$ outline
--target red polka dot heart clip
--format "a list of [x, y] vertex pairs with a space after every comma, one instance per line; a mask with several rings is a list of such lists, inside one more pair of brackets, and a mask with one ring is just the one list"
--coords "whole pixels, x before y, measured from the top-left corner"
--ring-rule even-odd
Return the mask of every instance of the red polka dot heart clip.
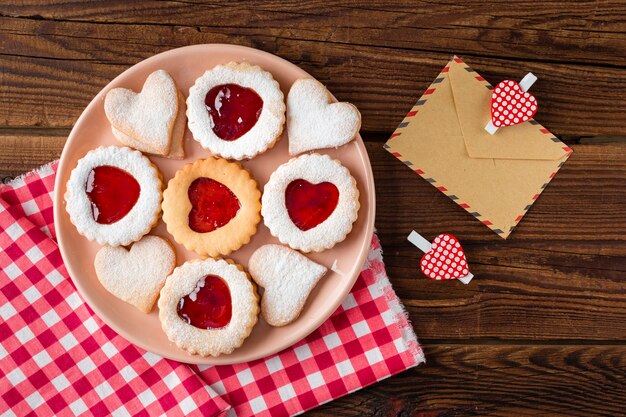
[[416, 232], [412, 231], [408, 238], [409, 241], [424, 252], [420, 264], [422, 272], [431, 279], [438, 280], [446, 280], [457, 279], [465, 284], [469, 283], [474, 276], [469, 271], [469, 267], [463, 250], [458, 240], [453, 236], [449, 234], [440, 234], [433, 240], [432, 244]]
[[534, 116], [537, 111], [538, 107], [536, 98], [527, 91], [538, 78], [529, 72], [519, 83], [511, 80], [505, 80], [501, 82], [492, 90], [491, 101], [491, 118], [489, 122], [485, 127], [486, 131], [493, 135], [498, 128], [520, 124], [529, 120]]

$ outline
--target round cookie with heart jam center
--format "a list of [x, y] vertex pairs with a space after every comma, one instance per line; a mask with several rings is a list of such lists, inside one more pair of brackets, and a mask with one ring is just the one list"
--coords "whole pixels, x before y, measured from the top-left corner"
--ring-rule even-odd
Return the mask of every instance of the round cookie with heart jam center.
[[306, 154], [293, 159], [282, 165], [273, 173], [265, 186], [262, 201], [262, 214], [266, 225], [275, 237], [292, 248], [305, 252], [319, 252], [332, 247], [346, 238], [357, 218], [359, 207], [359, 192], [354, 179], [348, 170], [339, 162], [326, 155]]
[[278, 83], [269, 72], [263, 70], [258, 66], [242, 63], [231, 62], [225, 65], [219, 65], [203, 74], [190, 89], [187, 104], [188, 126], [195, 140], [211, 152], [224, 158], [241, 160], [251, 158], [271, 148], [282, 134], [285, 121], [285, 109], [284, 96]]
[[258, 319], [259, 309], [259, 298], [255, 286], [241, 266], [222, 259], [191, 260], [177, 268], [166, 280], [165, 286], [161, 290], [158, 303], [160, 320], [167, 337], [179, 347], [193, 354], [217, 356], [221, 354], [227, 354], [238, 348], [249, 335]]
[[161, 189], [162, 185], [160, 173], [150, 160], [138, 152], [126, 147], [111, 146], [98, 148], [87, 153], [72, 171], [68, 180], [65, 193], [66, 209], [72, 222], [80, 233], [90, 240], [112, 246], [127, 245], [147, 234], [156, 223], [161, 210]]
[[214, 257], [228, 254], [246, 244], [256, 232], [260, 217], [260, 192], [257, 184], [248, 171], [239, 165], [220, 158], [208, 158], [187, 165], [177, 172], [174, 178], [170, 180], [163, 194], [163, 218], [169, 232], [177, 242], [201, 255]]

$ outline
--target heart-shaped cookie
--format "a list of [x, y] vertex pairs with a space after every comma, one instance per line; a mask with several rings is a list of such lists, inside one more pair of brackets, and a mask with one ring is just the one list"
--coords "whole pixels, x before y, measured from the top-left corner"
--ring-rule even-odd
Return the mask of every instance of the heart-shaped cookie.
[[261, 311], [266, 322], [273, 326], [283, 326], [289, 324], [297, 318], [302, 310], [310, 293], [317, 283], [327, 273], [327, 268], [312, 261], [298, 252], [284, 246], [272, 244], [268, 244], [258, 248], [250, 257], [248, 267], [250, 275], [258, 285], [264, 288], [261, 304]]
[[164, 156], [173, 159], [184, 159], [184, 136], [187, 124], [185, 99], [179, 91], [179, 109], [172, 132], [170, 144], [169, 153], [165, 154], [161, 153], [160, 150], [148, 143], [130, 136], [112, 126], [112, 132], [118, 141], [125, 145], [138, 150], [142, 152], [147, 153]]
[[494, 126], [498, 127], [509, 126], [519, 124], [531, 119], [537, 111], [537, 101], [533, 95], [524, 91], [517, 82], [510, 80], [501, 81], [494, 89], [491, 98], [491, 119]]
[[353, 104], [342, 102], [336, 102], [325, 87], [315, 79], [299, 79], [292, 86], [287, 97], [287, 125], [289, 141], [289, 153], [293, 156], [309, 150], [327, 148], [338, 147], [347, 143], [354, 139], [358, 133], [361, 125], [361, 117], [357, 108]]
[[151, 148], [156, 150], [159, 154], [166, 155], [170, 151], [172, 131], [179, 111], [179, 95], [177, 87], [172, 77], [165, 70], [157, 70], [148, 76], [140, 93], [124, 88], [116, 88], [109, 91], [105, 97], [104, 110], [113, 128], [132, 138], [139, 139]]
[[463, 250], [459, 242], [454, 236], [447, 234], [440, 234], [433, 241], [430, 250], [423, 255], [420, 264], [423, 273], [431, 279], [440, 280], [445, 280], [463, 278], [469, 274], [468, 264]]
[[151, 311], [155, 303], [168, 275], [173, 271], [176, 262], [174, 250], [168, 240], [155, 236], [146, 236], [137, 242], [128, 250], [123, 247], [114, 247], [106, 246], [100, 249], [96, 255], [94, 263], [96, 273], [101, 283], [105, 289], [118, 298], [136, 307], [147, 314]]

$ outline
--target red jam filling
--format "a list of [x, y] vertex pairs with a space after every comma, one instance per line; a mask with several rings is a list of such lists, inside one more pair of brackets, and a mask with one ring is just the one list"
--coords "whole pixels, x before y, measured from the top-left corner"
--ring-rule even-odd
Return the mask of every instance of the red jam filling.
[[224, 84], [213, 87], [205, 96], [205, 104], [211, 120], [214, 133], [222, 140], [231, 141], [238, 139], [252, 128], [257, 122], [260, 116], [263, 106], [263, 101], [259, 95], [253, 90], [236, 84]]
[[111, 224], [116, 222], [123, 218], [135, 206], [140, 194], [140, 185], [134, 177], [125, 171], [113, 166], [97, 166], [90, 171], [85, 186], [85, 191], [91, 203], [92, 214], [95, 221], [100, 224]]
[[230, 291], [227, 285], [219, 276], [213, 275], [208, 275], [198, 282], [193, 292], [180, 299], [177, 309], [178, 316], [192, 326], [203, 329], [215, 329], [224, 327], [230, 322], [232, 314], [232, 304]]
[[335, 209], [337, 205], [339, 197], [339, 192], [336, 186], [332, 183], [328, 182], [324, 182], [317, 184], [313, 184], [303, 179], [299, 179], [291, 182], [287, 187], [285, 193], [285, 197], [286, 205], [289, 216], [294, 224], [300, 229], [304, 231], [311, 229], [323, 222], [330, 216]]
[[188, 192], [188, 197], [191, 203], [192, 207], [188, 217], [188, 223], [190, 228], [197, 233], [204, 233], [213, 231], [227, 224], [237, 213], [240, 207], [240, 202], [233, 192], [227, 187], [221, 183], [212, 179], [204, 177], [200, 177], [193, 181], [189, 187]]

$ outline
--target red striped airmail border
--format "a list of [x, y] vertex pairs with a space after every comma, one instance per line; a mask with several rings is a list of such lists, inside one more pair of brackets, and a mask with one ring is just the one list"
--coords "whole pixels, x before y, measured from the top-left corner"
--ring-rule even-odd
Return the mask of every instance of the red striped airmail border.
[[[444, 74], [448, 72], [450, 63], [448, 63], [415, 104], [411, 110], [405, 115], [405, 117], [395, 130], [390, 137], [390, 140], [397, 137], [401, 135], [404, 128], [410, 124], [412, 118], [418, 114], [420, 107], [424, 105], [429, 97], [431, 95], [435, 92], [438, 85], [440, 83], [444, 80]], [[394, 155], [395, 156], [399, 158], [398, 156]]]

